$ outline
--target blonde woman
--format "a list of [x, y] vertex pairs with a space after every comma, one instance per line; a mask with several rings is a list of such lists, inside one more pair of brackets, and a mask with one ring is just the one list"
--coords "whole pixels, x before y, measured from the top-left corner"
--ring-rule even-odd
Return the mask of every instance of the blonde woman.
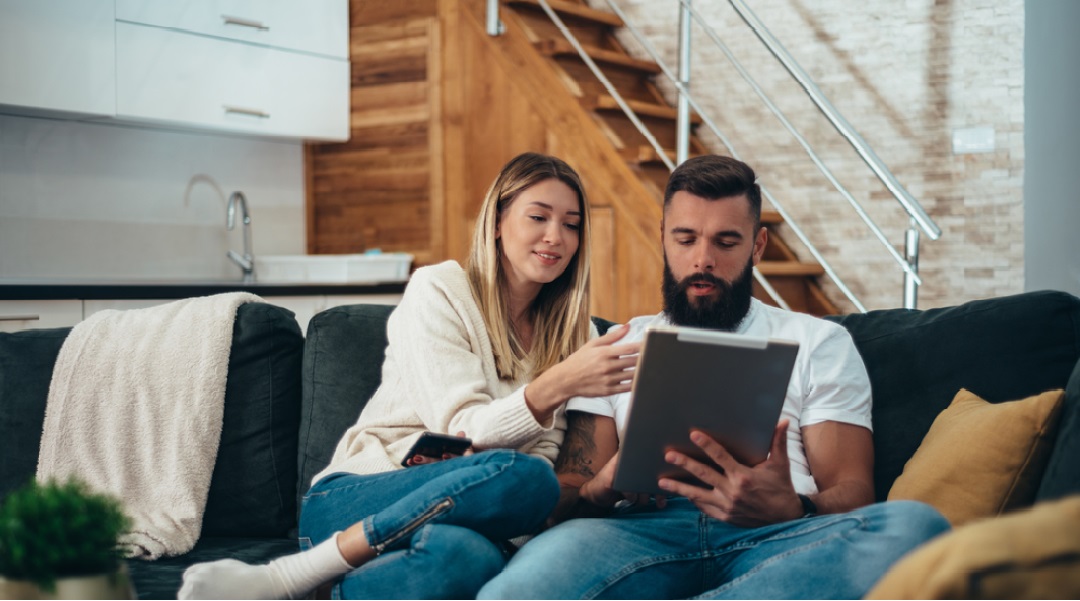
[[[536, 532], [555, 506], [560, 490], [552, 468], [565, 428], [563, 405], [573, 396], [595, 397], [627, 391], [639, 344], [615, 344], [625, 333], [625, 327], [598, 338], [589, 320], [589, 207], [577, 172], [557, 158], [527, 152], [505, 165], [486, 196], [477, 222], [471, 254], [464, 269], [452, 261], [417, 269], [387, 326], [388, 342], [381, 386], [338, 445], [329, 467], [318, 475], [303, 502], [300, 523], [301, 545], [308, 550], [255, 567], [232, 559], [193, 566], [186, 573], [180, 598], [293, 598], [306, 595], [323, 583], [334, 582], [334, 598], [473, 598], [483, 584], [501, 570], [507, 558], [501, 541]], [[421, 456], [402, 468], [404, 455], [424, 431], [469, 436], [477, 452], [449, 458]]]

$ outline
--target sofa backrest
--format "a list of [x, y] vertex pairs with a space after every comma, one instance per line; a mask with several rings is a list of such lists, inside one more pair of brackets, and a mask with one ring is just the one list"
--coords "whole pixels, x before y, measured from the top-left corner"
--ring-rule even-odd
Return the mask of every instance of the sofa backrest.
[[304, 346], [303, 335], [293, 313], [287, 309], [266, 303], [249, 303], [240, 306], [234, 326], [226, 388], [222, 436], [203, 521], [202, 536], [251, 537], [285, 536], [295, 527], [297, 511], [294, 493], [296, 486], [297, 429], [300, 418], [301, 394], [300, 375]]
[[[394, 306], [360, 304], [335, 307], [322, 311], [313, 317], [308, 326], [302, 374], [303, 399], [299, 439], [299, 485], [297, 493], [298, 503], [312, 483], [312, 479], [328, 465], [336, 446], [348, 428], [354, 424], [363, 408], [381, 383], [381, 371], [387, 344], [386, 323]], [[602, 333], [615, 323], [599, 318], [592, 318], [598, 329]]]
[[[1079, 372], [1071, 386], [1080, 388], [1080, 299], [1062, 292], [1037, 292], [971, 302], [954, 307], [921, 311], [900, 309], [828, 317], [849, 329], [869, 371], [874, 399], [875, 495], [881, 501], [919, 445], [937, 414], [948, 406], [960, 388], [966, 388], [991, 402], [1018, 400], [1046, 390], [1065, 387], [1074, 368]], [[311, 479], [328, 464], [336, 445], [379, 385], [386, 342], [385, 326], [392, 307], [377, 305], [354, 305], [331, 308], [315, 316], [309, 324], [303, 371], [303, 414], [301, 418], [298, 497], [310, 487]], [[1066, 491], [1080, 492], [1080, 468], [1071, 457], [1080, 456], [1080, 410], [1075, 392], [1068, 398], [1055, 447], [1038, 498], [1060, 496]], [[602, 333], [612, 323], [594, 318]]]
[[301, 377], [302, 395], [298, 458], [297, 505], [312, 483], [311, 479], [328, 465], [337, 444], [346, 430], [355, 423], [360, 413], [381, 382], [381, 372], [387, 344], [386, 322], [395, 306], [387, 305], [360, 304], [335, 307], [319, 312], [309, 321]]
[[[882, 501], [909, 458], [914, 454], [938, 413], [947, 407], [962, 387], [993, 403], [1018, 400], [1055, 388], [1065, 388], [1080, 356], [1080, 299], [1063, 292], [1043, 291], [969, 302], [958, 306], [924, 311], [899, 309], [829, 317], [849, 330], [868, 370], [872, 386], [875, 459], [875, 496]], [[1064, 449], [1080, 442], [1080, 430], [1067, 424], [1077, 419], [1076, 396], [1067, 399], [1054, 450], [1037, 499], [1059, 495], [1064, 489], [1080, 490], [1075, 467], [1067, 469], [1059, 462], [1072, 461]]]
[[[296, 457], [300, 399], [299, 373], [305, 341], [291, 311], [262, 302], [240, 305], [234, 324], [225, 395], [221, 441], [208, 496], [202, 531], [202, 536], [259, 537], [284, 536], [295, 524]], [[53, 367], [70, 327], [0, 334], [0, 440], [4, 441], [4, 459], [0, 464], [0, 498], [30, 480], [35, 474], [47, 396]]]

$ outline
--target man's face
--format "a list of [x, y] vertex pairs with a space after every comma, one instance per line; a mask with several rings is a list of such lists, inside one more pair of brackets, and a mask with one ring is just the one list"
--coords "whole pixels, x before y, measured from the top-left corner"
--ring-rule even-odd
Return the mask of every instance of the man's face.
[[752, 289], [752, 268], [759, 262], [767, 241], [766, 229], [755, 227], [750, 211], [750, 204], [745, 195], [708, 200], [684, 191], [675, 193], [665, 212], [662, 228], [662, 237], [665, 256], [664, 293], [664, 310], [675, 324], [726, 330], [733, 330], [748, 311]]

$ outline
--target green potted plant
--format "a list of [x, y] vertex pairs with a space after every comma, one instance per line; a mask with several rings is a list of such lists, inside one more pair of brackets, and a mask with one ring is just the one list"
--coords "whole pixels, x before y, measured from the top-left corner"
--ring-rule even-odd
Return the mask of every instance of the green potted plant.
[[33, 481], [8, 495], [0, 505], [0, 598], [59, 598], [108, 599], [131, 598], [131, 591], [117, 545], [118, 536], [128, 528], [129, 521], [115, 498], [90, 492], [82, 483], [72, 480], [65, 483], [50, 482], [42, 484]]

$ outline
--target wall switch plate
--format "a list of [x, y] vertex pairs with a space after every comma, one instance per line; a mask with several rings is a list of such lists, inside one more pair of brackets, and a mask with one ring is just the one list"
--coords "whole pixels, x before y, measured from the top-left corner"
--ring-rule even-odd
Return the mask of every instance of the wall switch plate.
[[995, 129], [990, 126], [981, 126], [983, 127], [961, 128], [953, 129], [952, 142], [953, 154], [989, 153], [995, 151]]

